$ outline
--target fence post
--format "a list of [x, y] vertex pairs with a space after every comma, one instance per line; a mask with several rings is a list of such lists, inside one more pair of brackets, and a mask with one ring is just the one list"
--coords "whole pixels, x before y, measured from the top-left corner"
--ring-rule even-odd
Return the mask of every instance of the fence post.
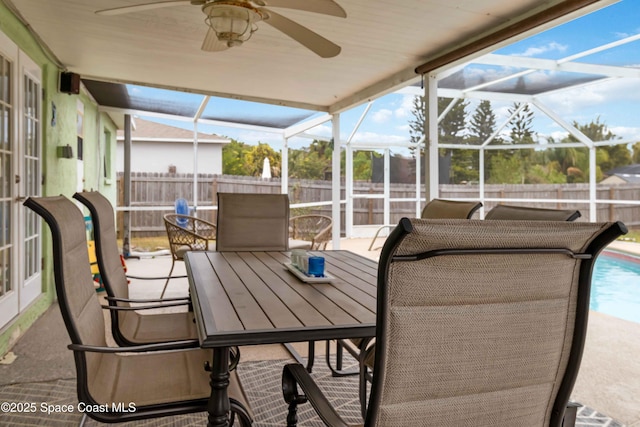
[[[368, 224], [373, 224], [373, 199], [369, 198], [368, 201]], [[371, 186], [369, 189], [369, 194], [371, 194], [373, 193], [373, 189]]]
[[[563, 195], [563, 192], [561, 187], [560, 187], [558, 188], [557, 189], [557, 199], [561, 200]], [[557, 209], [562, 209], [562, 204], [563, 203], [559, 202], [557, 204]]]
[[[615, 208], [614, 204], [609, 204], [609, 221], [614, 221], [615, 213]], [[613, 187], [609, 187], [609, 199], [611, 200], [615, 200], [615, 191]]]
[[[117, 179], [117, 206], [124, 206], [124, 194], [123, 177], [121, 174]], [[117, 236], [120, 240], [123, 238], [124, 220], [124, 216], [122, 211], [117, 211], [116, 216], [117, 232]]]

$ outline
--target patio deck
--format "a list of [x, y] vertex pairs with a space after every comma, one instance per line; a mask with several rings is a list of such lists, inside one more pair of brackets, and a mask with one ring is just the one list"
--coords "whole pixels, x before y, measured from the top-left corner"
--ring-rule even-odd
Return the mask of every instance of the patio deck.
[[[572, 399], [584, 405], [579, 414], [578, 426], [640, 427], [640, 366], [637, 362], [637, 356], [640, 352], [640, 343], [637, 339], [640, 325], [599, 313], [591, 312], [585, 353]], [[0, 364], [0, 402], [44, 402], [76, 405], [74, 359], [66, 347], [69, 342], [58, 308], [54, 304], [18, 342], [11, 352], [17, 356], [11, 364]], [[256, 427], [278, 426], [284, 423], [286, 407], [282, 399], [279, 387], [281, 365], [290, 355], [279, 345], [243, 347], [240, 373], [256, 413]], [[340, 400], [344, 412], [354, 421], [358, 420], [357, 389], [353, 378], [331, 378], [323, 362], [324, 344], [319, 342], [317, 352], [316, 375], [321, 378], [331, 396]], [[33, 414], [9, 414], [0, 412], [0, 425], [76, 425], [80, 419], [79, 413], [49, 415], [41, 412]], [[159, 276], [169, 271], [171, 260], [167, 255], [150, 258], [132, 259], [127, 260], [128, 273], [141, 276]], [[159, 296], [164, 280], [148, 281], [132, 281], [130, 290], [133, 297]], [[204, 413], [188, 416], [174, 417], [170, 420], [154, 420], [134, 425], [205, 425]], [[377, 259], [379, 251], [367, 251], [370, 239], [351, 239], [341, 241], [341, 247]], [[172, 279], [166, 296], [181, 295], [187, 292], [187, 279]], [[310, 415], [301, 425], [309, 426], [324, 425]], [[177, 263], [175, 275], [184, 274], [184, 263]], [[306, 354], [306, 342], [297, 347], [302, 354]], [[88, 425], [99, 425], [92, 420]], [[631, 252], [638, 248], [631, 245]]]

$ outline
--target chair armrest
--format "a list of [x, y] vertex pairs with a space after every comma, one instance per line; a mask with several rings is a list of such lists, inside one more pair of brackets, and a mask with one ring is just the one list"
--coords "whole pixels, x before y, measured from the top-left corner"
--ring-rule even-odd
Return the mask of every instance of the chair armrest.
[[107, 297], [105, 298], [109, 301], [119, 302], [138, 303], [158, 303], [167, 302], [176, 303], [180, 302], [180, 305], [187, 305], [191, 303], [190, 297], [171, 298], [159, 299], [132, 299], [113, 297]]
[[104, 353], [133, 353], [161, 351], [177, 350], [195, 348], [199, 348], [199, 342], [196, 338], [192, 340], [185, 340], [162, 343], [147, 344], [123, 347], [111, 347], [97, 346], [78, 344], [69, 344], [68, 348], [74, 351]]
[[[306, 370], [304, 366], [300, 364], [288, 364], [283, 367], [282, 382], [283, 397], [289, 405], [289, 412], [287, 419], [288, 426], [295, 426], [297, 422], [296, 411], [297, 405], [309, 401], [325, 424], [332, 427], [350, 427], [340, 416], [331, 405], [328, 400]], [[298, 386], [301, 388], [304, 394], [300, 395], [298, 392]]]
[[121, 306], [101, 305], [102, 308], [114, 311], [135, 311], [151, 309], [165, 308], [170, 307], [187, 305], [189, 303], [181, 302], [172, 302], [174, 303], [162, 304], [157, 304], [141, 306], [127, 306], [125, 307]]

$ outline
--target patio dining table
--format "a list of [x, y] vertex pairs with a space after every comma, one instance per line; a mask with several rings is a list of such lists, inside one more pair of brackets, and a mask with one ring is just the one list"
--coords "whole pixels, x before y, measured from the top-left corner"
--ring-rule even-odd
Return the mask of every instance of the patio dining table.
[[267, 252], [188, 252], [185, 257], [190, 289], [201, 348], [213, 348], [213, 360], [211, 366], [211, 393], [208, 409], [208, 426], [227, 426], [230, 406], [227, 390], [229, 375], [229, 347], [236, 346], [313, 341], [350, 338], [371, 337], [375, 336], [376, 306], [377, 262], [348, 251], [313, 251], [309, 254], [325, 257], [327, 279], [314, 283], [307, 283], [288, 270], [285, 264], [290, 263], [290, 252], [271, 251]]

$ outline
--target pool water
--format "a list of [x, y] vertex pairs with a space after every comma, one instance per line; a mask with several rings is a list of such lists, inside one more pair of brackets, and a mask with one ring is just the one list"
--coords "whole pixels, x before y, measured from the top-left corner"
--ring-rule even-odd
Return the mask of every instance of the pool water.
[[596, 311], [638, 323], [640, 323], [640, 259], [609, 251], [604, 251], [596, 261], [592, 281], [590, 308]]

